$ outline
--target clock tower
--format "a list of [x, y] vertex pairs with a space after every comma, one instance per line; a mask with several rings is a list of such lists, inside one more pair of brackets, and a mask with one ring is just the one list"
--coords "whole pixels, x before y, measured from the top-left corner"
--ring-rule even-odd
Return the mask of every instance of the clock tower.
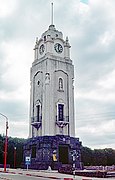
[[74, 67], [72, 61], [70, 57], [70, 47], [69, 41], [67, 36], [64, 41], [62, 32], [58, 31], [52, 23], [49, 27], [48, 30], [43, 33], [39, 39], [37, 37], [36, 40], [34, 50], [34, 60], [32, 64], [30, 75], [31, 86], [30, 93], [30, 110], [29, 133], [29, 138], [24, 146], [24, 162], [27, 156], [31, 161], [28, 168], [37, 169], [48, 169], [49, 165], [53, 169], [58, 169], [64, 165], [68, 165], [77, 169], [81, 169], [81, 153], [80, 149], [81, 147], [81, 143], [78, 138], [75, 137], [75, 130], [74, 107], [74, 88], [73, 84], [74, 78]]
[[54, 25], [50, 25], [47, 31], [44, 32], [39, 40], [37, 37], [34, 50], [35, 52], [34, 61], [32, 65], [31, 72], [31, 86], [30, 109], [30, 130], [29, 137], [44, 136], [51, 136], [59, 134], [62, 135], [66, 135], [75, 136], [75, 131], [74, 108], [74, 88], [73, 84], [74, 76], [74, 67], [70, 58], [70, 45], [67, 36], [65, 41], [63, 38], [63, 34], [56, 29]]

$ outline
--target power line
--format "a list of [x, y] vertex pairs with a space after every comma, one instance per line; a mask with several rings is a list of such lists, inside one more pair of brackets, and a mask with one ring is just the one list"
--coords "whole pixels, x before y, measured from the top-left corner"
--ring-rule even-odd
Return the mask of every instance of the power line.
[[77, 117], [82, 117], [86, 116], [84, 117], [91, 116], [104, 116], [102, 115], [106, 116], [104, 115], [109, 116], [113, 115], [114, 117], [115, 113], [115, 112], [112, 112], [100, 113], [88, 114], [78, 113], [76, 111]]

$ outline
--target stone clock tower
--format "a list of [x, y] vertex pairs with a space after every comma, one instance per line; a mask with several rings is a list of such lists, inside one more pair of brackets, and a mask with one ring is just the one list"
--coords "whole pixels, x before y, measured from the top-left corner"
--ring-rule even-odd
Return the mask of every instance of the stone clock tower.
[[70, 46], [68, 41], [68, 37], [64, 42], [62, 33], [55, 29], [55, 25], [50, 25], [48, 30], [44, 33], [42, 35], [40, 39], [36, 39], [35, 49], [34, 47], [35, 54], [34, 61], [32, 65], [31, 72], [31, 89], [30, 112], [30, 137], [43, 136], [53, 136], [57, 134], [75, 136], [75, 131], [74, 108], [74, 89], [73, 85], [74, 75], [74, 68], [72, 64], [72, 60], [70, 58]]
[[29, 138], [24, 146], [24, 159], [29, 156], [31, 160], [29, 167], [35, 169], [47, 169], [49, 165], [53, 169], [57, 169], [64, 164], [68, 164], [72, 166], [74, 163], [76, 168], [81, 168], [81, 156], [80, 152], [81, 142], [79, 142], [79, 138], [75, 138], [75, 130], [74, 107], [74, 88], [73, 84], [74, 78], [74, 67], [70, 58], [70, 45], [68, 40], [68, 36], [64, 41], [62, 32], [58, 31], [52, 23], [47, 30], [43, 33], [40, 39], [37, 38], [34, 49], [34, 61], [32, 64], [30, 81], [31, 81], [30, 104], [30, 121]]

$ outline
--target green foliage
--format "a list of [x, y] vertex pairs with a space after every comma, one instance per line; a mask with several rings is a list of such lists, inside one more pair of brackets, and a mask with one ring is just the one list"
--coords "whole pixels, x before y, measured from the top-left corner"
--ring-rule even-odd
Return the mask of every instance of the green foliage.
[[3, 154], [4, 150], [4, 136], [3, 138], [0, 134], [0, 164], [3, 164], [3, 156], [4, 152]]
[[[20, 167], [23, 160], [23, 145], [26, 140], [25, 139], [17, 138], [8, 137], [8, 147], [7, 160], [7, 164], [10, 164], [10, 168], [11, 166], [13, 169], [14, 165], [14, 147], [16, 147], [16, 167]], [[4, 149], [5, 137], [0, 135], [0, 164], [3, 164], [4, 154]]]
[[25, 141], [25, 139], [22, 139], [9, 137], [8, 140], [8, 153], [7, 162], [9, 162], [10, 166], [13, 167], [14, 165], [14, 147], [16, 147], [16, 166], [19, 167], [20, 167], [21, 164], [23, 159], [23, 145]]
[[81, 155], [82, 161], [84, 164], [85, 165], [87, 166], [92, 165], [93, 155], [93, 153], [91, 149], [87, 147], [82, 147], [81, 151]]
[[106, 165], [110, 166], [114, 164], [115, 164], [115, 150], [111, 149], [113, 148], [97, 149], [91, 150], [90, 148], [86, 147], [82, 147], [81, 151], [82, 163], [83, 161], [84, 165], [89, 166], [87, 165], [101, 166], [99, 165], [108, 166]]

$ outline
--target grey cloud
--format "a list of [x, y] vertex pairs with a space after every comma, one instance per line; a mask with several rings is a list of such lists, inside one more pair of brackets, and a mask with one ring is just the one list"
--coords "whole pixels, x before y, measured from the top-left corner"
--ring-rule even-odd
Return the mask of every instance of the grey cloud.
[[2, 112], [2, 113], [7, 115], [10, 120], [11, 118], [11, 122], [12, 120], [16, 121], [14, 120], [18, 119], [18, 121], [22, 121], [22, 119], [26, 119], [27, 117], [28, 111], [27, 104], [25, 104], [17, 100], [15, 100], [12, 96], [12, 100], [8, 101], [0, 100], [0, 112]]
[[[110, 32], [114, 31], [115, 25], [114, 20], [115, 14], [112, 18], [110, 6], [107, 6], [98, 1], [99, 5], [92, 5], [86, 13], [82, 14], [79, 13], [79, 1], [73, 0], [71, 1], [67, 0], [63, 0], [61, 3], [56, 0], [54, 0], [54, 23], [57, 29], [63, 32], [64, 36], [69, 36], [71, 47], [71, 57], [74, 62], [75, 68], [75, 93], [76, 97], [75, 101], [76, 119], [76, 132], [77, 136], [79, 135], [81, 142], [83, 139], [83, 144], [87, 145], [91, 147], [97, 146], [103, 144], [112, 144], [114, 140], [114, 134], [104, 134], [104, 136], [100, 136], [102, 135], [97, 133], [91, 136], [89, 132], [89, 134], [85, 134], [85, 132], [80, 132], [80, 128], [91, 123], [92, 127], [94, 127], [97, 121], [93, 118], [89, 121], [86, 119], [78, 120], [80, 112], [82, 115], [89, 114], [97, 114], [109, 112], [114, 112], [115, 102], [109, 102], [99, 101], [95, 99], [89, 99], [89, 97], [79, 97], [77, 93], [85, 94], [86, 92], [97, 91], [99, 87], [97, 86], [97, 82], [103, 77], [113, 71], [115, 66], [115, 57], [114, 52], [115, 42], [115, 38], [114, 33], [112, 39], [106, 47], [100, 43], [100, 38], [103, 37], [104, 33], [108, 31]], [[33, 42], [37, 35], [40, 39], [42, 33], [46, 30], [50, 24], [51, 8], [51, 1], [42, 0], [38, 1], [39, 0], [30, 1], [32, 0], [18, 0], [18, 5], [14, 13], [9, 16], [4, 18], [0, 18], [0, 47], [3, 42], [8, 43], [12, 40], [18, 42], [18, 41], [27, 42], [27, 47], [29, 40], [32, 44], [33, 49]], [[22, 119], [26, 119], [28, 124], [28, 113], [29, 105], [25, 101], [14, 99], [12, 96], [12, 100], [4, 100], [0, 99], [0, 112], [6, 113], [10, 117], [11, 121], [18, 119], [19, 123]], [[6, 72], [9, 67], [6, 61], [6, 57], [5, 50], [0, 48], [0, 91], [9, 92], [14, 92], [18, 89], [19, 85], [17, 82], [12, 83], [8, 82], [4, 82], [2, 75]], [[99, 121], [106, 123], [106, 118]], [[113, 7], [115, 2], [111, 0]], [[27, 51], [27, 59], [28, 57], [28, 53]], [[33, 59], [30, 60], [33, 62]], [[16, 61], [20, 61], [19, 59]], [[18, 72], [19, 74], [22, 72]]]

